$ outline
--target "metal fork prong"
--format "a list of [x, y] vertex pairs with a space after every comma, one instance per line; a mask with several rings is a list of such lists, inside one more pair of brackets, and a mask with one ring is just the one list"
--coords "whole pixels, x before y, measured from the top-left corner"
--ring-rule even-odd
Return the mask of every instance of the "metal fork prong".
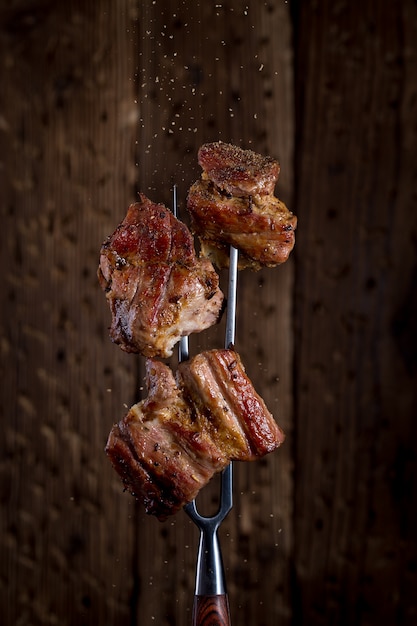
[[233, 347], [235, 340], [236, 314], [237, 288], [238, 264], [238, 250], [234, 247], [230, 245], [229, 260], [229, 273], [228, 286], [227, 307], [226, 318], [225, 341], [225, 348], [227, 349]]
[[175, 183], [173, 186], [173, 215], [177, 218], [178, 218], [178, 214], [177, 197], [177, 186]]
[[218, 512], [211, 516], [204, 516], [199, 513], [197, 509], [195, 500], [189, 503], [185, 506], [185, 510], [192, 520], [201, 528], [201, 526], [207, 523], [211, 523], [217, 528], [231, 510], [233, 505], [233, 478], [232, 463], [230, 463], [223, 471], [221, 475], [220, 492], [220, 502]]
[[[189, 356], [189, 342], [187, 336], [184, 336], [180, 339], [178, 356], [179, 362], [183, 361], [188, 360]], [[178, 217], [177, 191], [177, 186], [178, 185], [174, 184], [173, 189], [173, 214], [177, 219]]]
[[221, 505], [216, 515], [209, 517], [202, 516], [197, 510], [195, 500], [186, 505], [185, 509], [187, 513], [200, 530], [200, 536], [197, 560], [195, 590], [195, 596], [218, 596], [226, 594], [226, 587], [223, 563], [220, 545], [217, 533], [219, 526], [231, 509], [233, 504], [232, 493], [232, 463], [223, 471], [221, 485]]

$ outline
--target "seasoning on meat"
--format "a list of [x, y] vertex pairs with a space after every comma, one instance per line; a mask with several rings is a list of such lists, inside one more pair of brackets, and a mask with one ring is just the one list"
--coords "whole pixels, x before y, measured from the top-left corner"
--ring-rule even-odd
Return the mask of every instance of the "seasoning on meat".
[[202, 145], [198, 153], [198, 161], [203, 170], [201, 178], [192, 185], [188, 194], [187, 205], [191, 218], [191, 227], [200, 240], [202, 254], [211, 259], [219, 268], [228, 267], [228, 249], [231, 244], [240, 250], [239, 268], [249, 267], [253, 269], [259, 269], [264, 266], [272, 267], [285, 262], [294, 246], [297, 219], [279, 199], [274, 196], [274, 190], [280, 171], [280, 166], [276, 160], [223, 142], [215, 142]]
[[224, 469], [232, 460], [251, 461], [259, 458], [278, 447], [284, 441], [284, 435], [247, 376], [238, 354], [232, 350], [209, 350], [179, 364], [176, 379], [168, 366], [153, 359], [146, 360], [148, 397], [130, 409], [126, 416], [112, 428], [106, 447], [106, 452], [127, 489], [144, 504], [146, 511], [162, 520], [175, 513], [196, 497], [201, 488], [207, 484], [215, 473]]
[[186, 225], [176, 219], [164, 205], [154, 203], [141, 193], [140, 201], [130, 206], [125, 218], [103, 245], [101, 249], [98, 277], [110, 307], [112, 318], [110, 338], [126, 352], [138, 353], [149, 357], [158, 356], [164, 358], [172, 355], [173, 347], [180, 337], [204, 330], [217, 322], [221, 314], [224, 297], [219, 287], [219, 278], [208, 258], [197, 258], [192, 236]]
[[279, 162], [271, 157], [265, 157], [251, 150], [244, 150], [237, 146], [219, 141], [201, 145], [198, 154], [198, 162], [203, 169], [206, 177], [214, 183], [223, 192], [239, 197], [247, 197], [253, 195], [269, 195], [274, 193], [274, 188], [280, 172]]

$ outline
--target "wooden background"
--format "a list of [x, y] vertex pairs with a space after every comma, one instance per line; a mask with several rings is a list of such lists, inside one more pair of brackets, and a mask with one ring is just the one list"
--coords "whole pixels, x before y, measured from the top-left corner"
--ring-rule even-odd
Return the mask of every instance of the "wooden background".
[[[289, 263], [277, 269], [239, 275], [237, 346], [249, 374], [287, 434], [285, 446], [261, 462], [236, 466], [235, 505], [220, 532], [234, 626], [372, 626], [417, 624], [416, 478], [417, 342], [417, 7], [415, 2], [319, 0], [312, 2], [259, 1], [129, 0], [1, 0], [0, 5], [0, 177], [2, 297], [1, 303], [0, 570], [0, 624], [7, 626], [184, 626], [190, 623], [198, 531], [183, 513], [163, 524], [147, 517], [121, 486], [102, 451], [111, 426], [143, 392], [143, 359], [123, 353], [108, 340], [109, 311], [96, 281], [99, 248], [141, 189], [154, 200], [170, 203], [172, 184], [177, 182], [182, 212], [187, 188], [199, 176], [196, 152], [202, 142], [223, 139], [279, 158], [282, 170], [276, 192], [299, 217], [296, 248]], [[222, 345], [221, 326], [192, 339], [191, 351]]]

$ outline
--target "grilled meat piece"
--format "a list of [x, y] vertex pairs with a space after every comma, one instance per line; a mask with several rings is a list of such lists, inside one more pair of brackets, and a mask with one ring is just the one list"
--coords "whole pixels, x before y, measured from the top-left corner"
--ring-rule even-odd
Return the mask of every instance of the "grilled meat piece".
[[221, 190], [227, 194], [239, 197], [246, 197], [254, 195], [266, 195], [273, 194], [280, 170], [279, 162], [271, 157], [265, 157], [255, 152], [222, 142], [215, 142], [202, 145], [198, 152], [198, 161], [204, 172], [205, 177], [210, 180]]
[[200, 237], [201, 253], [220, 268], [227, 267], [229, 260], [229, 246], [233, 245], [240, 250], [239, 261], [239, 270], [248, 267], [259, 270], [262, 266], [273, 267], [286, 261], [294, 246], [297, 219], [278, 198], [272, 195], [260, 195], [248, 197], [228, 197], [218, 190], [210, 181], [200, 180], [193, 184], [189, 191], [187, 205], [191, 218], [192, 230]]
[[219, 286], [219, 278], [210, 261], [206, 258], [198, 259], [195, 252], [193, 238], [186, 225], [176, 219], [166, 207], [152, 202], [141, 193], [140, 201], [130, 206], [125, 218], [103, 245], [101, 249], [98, 277], [109, 304], [112, 315], [110, 338], [126, 352], [133, 352], [148, 356], [170, 357], [175, 344], [182, 336], [201, 331], [216, 323], [220, 317], [224, 298]]
[[124, 418], [112, 428], [105, 450], [125, 487], [144, 504], [146, 511], [161, 520], [174, 513], [196, 497], [200, 489], [208, 483], [214, 474], [224, 469], [231, 460], [252, 461], [277, 448], [284, 441], [284, 435], [249, 380], [237, 353], [232, 350], [212, 350], [201, 353], [189, 361], [180, 363], [176, 380], [168, 366], [153, 359], [146, 359], [148, 397], [132, 407]]
[[218, 142], [204, 145], [199, 149], [199, 162], [204, 170], [200, 179], [191, 186], [187, 200], [187, 207], [191, 217], [191, 226], [194, 233], [199, 237], [202, 255], [209, 258], [220, 268], [227, 267], [229, 260], [228, 250], [231, 244], [240, 250], [239, 261], [239, 270], [248, 267], [257, 270], [264, 266], [273, 267], [286, 261], [294, 246], [297, 219], [280, 200], [272, 194], [279, 171], [279, 164], [274, 160], [231, 145]]
[[175, 513], [188, 501], [194, 498], [201, 487], [209, 481], [215, 471], [221, 470], [227, 463], [227, 459], [221, 455], [210, 439], [203, 433], [199, 432], [198, 425], [193, 419], [191, 406], [186, 402], [177, 386], [172, 372], [168, 366], [152, 359], [146, 359], [148, 397], [132, 407], [124, 418], [112, 428], [106, 447], [106, 451], [115, 469], [120, 476], [125, 488], [144, 504], [146, 511], [162, 520]]

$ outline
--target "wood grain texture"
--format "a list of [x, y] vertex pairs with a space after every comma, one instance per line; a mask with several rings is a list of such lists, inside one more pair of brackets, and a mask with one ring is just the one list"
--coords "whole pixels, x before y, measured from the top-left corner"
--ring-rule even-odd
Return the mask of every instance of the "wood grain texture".
[[416, 587], [416, 500], [410, 495], [416, 491], [416, 341], [415, 322], [416, 300], [416, 161], [413, 155], [417, 150], [416, 117], [417, 76], [415, 72], [417, 15], [415, 3], [321, 3], [303, 3], [295, 13], [297, 108], [297, 209], [300, 220], [297, 243], [295, 396], [296, 402], [296, 442], [295, 471], [296, 497], [294, 533], [296, 580], [294, 603], [296, 624], [334, 624], [345, 625], [411, 624], [416, 620], [416, 601], [411, 589]]
[[[231, 2], [110, 0], [86, 1], [13, 0], [0, 6], [0, 149], [2, 305], [0, 309], [1, 386], [0, 473], [0, 622], [6, 626], [185, 625], [192, 622], [197, 530], [184, 513], [162, 525], [147, 516], [123, 490], [102, 451], [111, 426], [143, 392], [143, 360], [121, 352], [108, 338], [109, 313], [95, 276], [100, 245], [125, 214], [138, 189], [169, 205], [172, 183], [177, 182], [183, 218], [186, 189], [200, 175], [195, 153], [202, 142], [222, 138], [279, 158], [282, 169], [276, 192], [300, 218], [295, 253], [284, 267], [240, 275], [236, 343], [250, 377], [288, 436], [281, 450], [256, 464], [235, 464], [235, 503], [220, 532], [232, 618], [240, 626], [304, 625], [373, 626], [384, 624], [410, 626], [416, 622], [416, 552], [417, 266], [417, 126], [417, 12], [415, 2], [330, 2], [292, 3], [280, 2]], [[191, 353], [223, 344], [223, 324], [191, 339]], [[217, 481], [203, 493], [198, 505], [207, 515], [216, 507]]]
[[[278, 157], [283, 168], [276, 192], [300, 216], [295, 254], [283, 268], [239, 275], [237, 346], [250, 377], [288, 436], [282, 449], [259, 463], [235, 465], [235, 505], [220, 531], [233, 622], [242, 626], [415, 624], [416, 616], [416, 377], [417, 260], [416, 187], [417, 18], [415, 2], [292, 2], [292, 25], [287, 2], [111, 1], [13, 0], [0, 6], [0, 156], [3, 284], [1, 309], [0, 562], [0, 619], [6, 626], [191, 624], [197, 538], [193, 523], [182, 513], [163, 525], [148, 517], [122, 489], [102, 450], [110, 427], [143, 392], [143, 360], [121, 352], [108, 338], [109, 313], [95, 276], [101, 242], [120, 221], [138, 189], [169, 205], [172, 183], [178, 183], [182, 216], [187, 188], [200, 174], [195, 155], [201, 142], [222, 139]], [[191, 352], [223, 344], [223, 325], [191, 339]], [[200, 499], [203, 511], [213, 509], [217, 492], [216, 483]]]
[[192, 620], [192, 626], [231, 626], [228, 598], [226, 594], [221, 595], [207, 596], [195, 596]]
[[[130, 22], [129, 3], [74, 2], [13, 2], [1, 5], [1, 215], [3, 236], [1, 250], [4, 286], [1, 325], [2, 348], [1, 533], [0, 621], [4, 624], [52, 625], [128, 623], [133, 580], [130, 576], [134, 530], [131, 519], [134, 506], [123, 496], [102, 450], [112, 422], [125, 411], [123, 405], [132, 401], [135, 376], [127, 359], [107, 340], [108, 312], [102, 304], [96, 277], [99, 246], [117, 218], [117, 213], [134, 195], [131, 103], [133, 92], [129, 62], [130, 41], [124, 36]], [[113, 574], [120, 561], [128, 575]]]

